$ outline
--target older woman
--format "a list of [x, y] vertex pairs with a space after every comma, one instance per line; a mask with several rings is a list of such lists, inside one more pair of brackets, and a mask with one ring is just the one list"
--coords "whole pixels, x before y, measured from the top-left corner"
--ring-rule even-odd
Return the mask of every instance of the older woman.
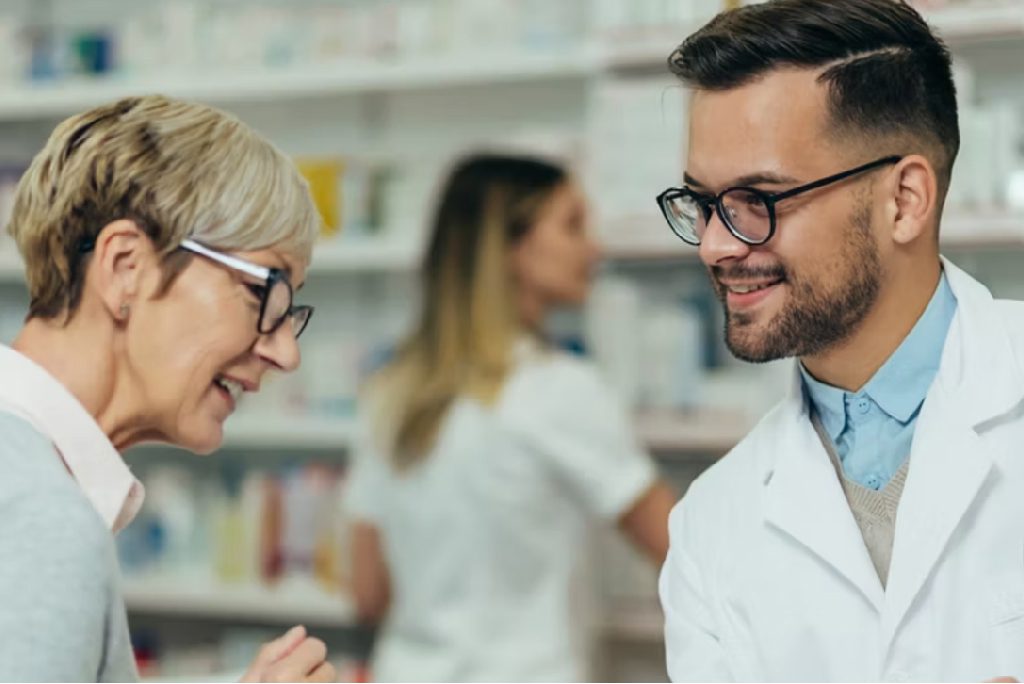
[[[120, 451], [145, 441], [162, 441], [206, 454], [220, 445], [223, 427], [242, 393], [257, 391], [267, 370], [293, 371], [299, 364], [298, 338], [311, 316], [311, 308], [293, 304], [292, 294], [303, 282], [319, 220], [306, 186], [286, 156], [237, 120], [217, 110], [156, 96], [126, 99], [61, 122], [18, 185], [10, 230], [24, 259], [30, 303], [26, 324], [11, 347], [0, 350], [0, 680], [127, 680], [136, 678], [111, 534], [129, 523], [141, 504], [142, 489], [120, 457]], [[322, 644], [298, 627], [263, 648], [246, 675], [247, 680], [326, 681], [334, 677]]]

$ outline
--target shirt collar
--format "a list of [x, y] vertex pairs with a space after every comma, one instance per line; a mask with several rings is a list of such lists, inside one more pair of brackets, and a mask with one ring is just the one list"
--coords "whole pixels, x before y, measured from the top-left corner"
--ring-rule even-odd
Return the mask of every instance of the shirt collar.
[[946, 338], [957, 307], [957, 301], [943, 273], [938, 286], [925, 311], [903, 342], [862, 390], [884, 411], [904, 424], [918, 411], [938, 371]]
[[137, 514], [142, 504], [144, 489], [132, 474], [120, 455], [96, 421], [67, 389], [44, 369], [22, 354], [0, 344], [0, 376], [5, 380], [0, 385], [0, 409], [7, 410], [28, 421], [52, 442], [67, 468], [108, 527], [115, 532], [124, 528]]
[[[865, 394], [889, 416], [906, 424], [916, 413], [923, 402], [939, 368], [946, 337], [957, 307], [957, 302], [944, 273], [928, 305], [911, 331], [895, 351], [858, 394]], [[799, 364], [804, 386], [826, 431], [836, 440], [846, 426], [846, 398], [852, 394], [816, 380]]]
[[837, 440], [846, 426], [845, 391], [817, 380], [806, 369], [802, 363], [797, 363], [799, 368], [806, 394], [824, 428], [833, 441]]

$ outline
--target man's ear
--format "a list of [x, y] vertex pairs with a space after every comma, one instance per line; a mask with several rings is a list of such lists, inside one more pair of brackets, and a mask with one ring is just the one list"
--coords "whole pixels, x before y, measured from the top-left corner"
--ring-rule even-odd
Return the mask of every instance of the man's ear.
[[893, 171], [893, 180], [890, 188], [894, 200], [893, 207], [893, 226], [892, 237], [897, 244], [907, 245], [923, 237], [931, 239], [938, 203], [938, 181], [933, 166], [927, 158], [921, 155], [909, 155], [897, 163]]

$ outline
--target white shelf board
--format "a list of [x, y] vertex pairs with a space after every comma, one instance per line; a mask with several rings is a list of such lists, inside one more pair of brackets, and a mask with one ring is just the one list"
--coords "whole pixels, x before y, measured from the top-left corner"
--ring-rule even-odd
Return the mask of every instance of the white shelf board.
[[[1002, 1], [933, 10], [924, 14], [926, 20], [949, 42], [955, 45], [979, 42], [995, 39], [1024, 39], [1024, 2], [1017, 0]], [[602, 37], [599, 50], [601, 68], [605, 70], [648, 69], [662, 69], [668, 75], [667, 62], [669, 56], [686, 38], [704, 25], [707, 20], [664, 27], [619, 32]]]
[[239, 415], [229, 418], [225, 424], [225, 436], [223, 448], [293, 448], [346, 450], [352, 445], [356, 425], [352, 419], [337, 417], [307, 417], [280, 415], [262, 416], [254, 413]]
[[[380, 92], [438, 89], [469, 85], [498, 85], [511, 82], [594, 76], [609, 70], [636, 67], [663, 67], [670, 52], [701, 24], [695, 23], [640, 32], [626, 37], [604, 36], [599, 47], [585, 46], [563, 53], [527, 53], [496, 55], [468, 59], [463, 55], [441, 56], [406, 62], [365, 61], [252, 69], [246, 71], [172, 72], [142, 76], [115, 76], [71, 79], [54, 83], [7, 85], [0, 89], [0, 121], [60, 117], [125, 96], [157, 92], [181, 98], [224, 104]], [[997, 38], [1024, 38], [1024, 8], [1009, 2], [932, 11], [927, 18], [949, 41], [958, 43]]]
[[582, 48], [566, 53], [530, 53], [484, 56], [468, 59], [461, 55], [420, 59], [408, 62], [355, 61], [321, 65], [300, 65], [275, 69], [260, 68], [243, 72], [171, 73], [141, 77], [116, 76], [75, 79], [49, 84], [32, 84], [9, 86], [0, 91], [0, 120], [17, 120], [64, 116], [124, 96], [154, 93], [219, 104], [380, 92], [434, 89], [468, 85], [497, 84], [520, 81], [543, 80], [586, 76], [595, 72], [598, 64], [592, 50]]
[[5, 245], [0, 248], [0, 282], [23, 282], [24, 278], [24, 269], [22, 261], [19, 255], [12, 246]]
[[600, 62], [603, 69], [613, 71], [617, 70], [661, 68], [665, 74], [669, 74], [667, 63], [669, 55], [691, 34], [701, 28], [704, 21], [615, 33], [604, 36], [600, 42]]
[[[264, 416], [254, 413], [239, 415], [228, 419], [225, 426], [225, 438], [223, 448], [310, 449], [331, 449], [341, 451], [349, 449], [354, 441], [356, 428], [354, 420], [340, 417]], [[753, 421], [737, 413], [702, 409], [691, 413], [639, 413], [634, 420], [637, 434], [645, 446], [653, 451], [725, 453], [739, 442], [753, 425]]]
[[975, 3], [968, 5], [950, 7], [924, 13], [926, 20], [947, 41], [954, 44], [984, 41], [992, 39], [1024, 39], [1024, 3], [1019, 0], [1004, 0], [1003, 2]]
[[[422, 251], [417, 243], [409, 240], [401, 241], [397, 239], [350, 239], [318, 244], [315, 248], [310, 275], [338, 275], [346, 273], [377, 271], [411, 271], [418, 267]], [[0, 282], [23, 282], [24, 270], [20, 257], [13, 248], [0, 247]]]
[[640, 439], [648, 449], [654, 451], [680, 454], [698, 452], [723, 454], [731, 449], [742, 440], [754, 425], [755, 421], [741, 414], [732, 412], [701, 409], [691, 413], [680, 414], [670, 413], [639, 413], [634, 422]]
[[[673, 234], [662, 216], [655, 210], [648, 214], [627, 215], [608, 219], [603, 223], [599, 238], [605, 258], [612, 260], [697, 260], [698, 256], [697, 248], [684, 242]], [[652, 195], [652, 208], [654, 204]]]
[[[225, 428], [224, 448], [263, 448], [326, 449], [347, 450], [353, 443], [356, 428], [353, 420], [344, 418], [262, 416], [255, 413], [228, 418]], [[733, 447], [753, 427], [753, 421], [731, 412], [706, 410], [699, 410], [693, 413], [639, 413], [634, 422], [640, 439], [649, 449], [667, 452], [698, 452], [723, 453]]]
[[1018, 215], [987, 211], [980, 211], [974, 214], [964, 213], [955, 213], [944, 218], [940, 234], [942, 247], [963, 250], [971, 249], [1016, 248], [1024, 247], [1024, 214]]
[[200, 619], [233, 620], [313, 625], [323, 627], [346, 627], [355, 625], [355, 610], [350, 600], [339, 594], [330, 594], [310, 583], [290, 584], [274, 588], [251, 584], [218, 584], [207, 581], [188, 582], [181, 578], [155, 577], [151, 578], [127, 578], [124, 583], [123, 592], [128, 611]]
[[421, 247], [413, 239], [401, 240], [396, 238], [378, 239], [347, 239], [342, 239], [321, 243], [315, 247], [310, 274], [335, 274], [347, 272], [372, 271], [409, 271], [418, 267], [421, 254]]
[[615, 612], [604, 620], [604, 637], [617, 641], [664, 642], [664, 615], [658, 606], [650, 607], [635, 607]]
[[[611, 223], [611, 227], [601, 239], [605, 258], [611, 260], [666, 260], [695, 261], [699, 259], [698, 249], [685, 243], [674, 236], [661, 218], [658, 226], [652, 226], [649, 218], [619, 219]], [[941, 233], [942, 247], [959, 250], [981, 250], [997, 248], [1018, 249], [1024, 248], [1024, 215], [1017, 215], [996, 211], [982, 211], [974, 214], [962, 213], [952, 213], [943, 219]], [[662, 232], [655, 229], [664, 226]]]

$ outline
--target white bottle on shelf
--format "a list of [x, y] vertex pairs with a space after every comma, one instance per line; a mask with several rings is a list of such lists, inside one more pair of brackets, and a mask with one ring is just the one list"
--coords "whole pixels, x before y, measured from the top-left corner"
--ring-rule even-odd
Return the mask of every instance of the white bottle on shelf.
[[636, 286], [626, 279], [610, 277], [596, 283], [586, 310], [585, 323], [587, 338], [596, 360], [627, 405], [635, 406], [639, 400], [640, 382], [640, 350], [637, 332], [640, 324], [640, 295]]
[[658, 411], [689, 410], [696, 408], [699, 402], [702, 367], [701, 322], [698, 314], [691, 309], [664, 305], [658, 305], [645, 313], [640, 331], [641, 343], [641, 394], [644, 407]]

